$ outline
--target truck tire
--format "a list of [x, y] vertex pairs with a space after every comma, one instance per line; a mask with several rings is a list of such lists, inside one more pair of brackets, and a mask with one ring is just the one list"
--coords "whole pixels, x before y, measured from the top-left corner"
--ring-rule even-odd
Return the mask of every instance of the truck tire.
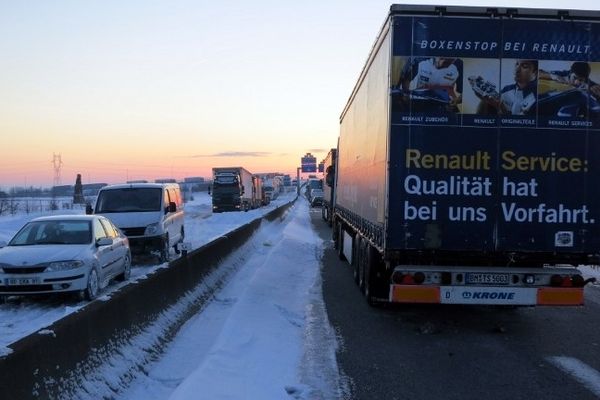
[[362, 267], [362, 256], [361, 252], [364, 241], [361, 236], [357, 234], [354, 239], [353, 244], [354, 245], [353, 252], [352, 266], [353, 274], [353, 278], [356, 284], [361, 288], [362, 280], [363, 280], [362, 275], [363, 268]]
[[343, 246], [344, 246], [343, 242], [344, 232], [343, 225], [339, 222], [338, 221], [337, 228], [337, 236], [338, 248], [337, 246], [338, 254], [338, 258], [341, 260], [346, 260], [346, 258], [343, 252]]
[[374, 306], [379, 304], [377, 298], [384, 297], [385, 295], [384, 291], [386, 286], [385, 274], [383, 272], [381, 267], [380, 256], [376, 249], [367, 242], [365, 247], [364, 268], [364, 289], [363, 291], [368, 304]]

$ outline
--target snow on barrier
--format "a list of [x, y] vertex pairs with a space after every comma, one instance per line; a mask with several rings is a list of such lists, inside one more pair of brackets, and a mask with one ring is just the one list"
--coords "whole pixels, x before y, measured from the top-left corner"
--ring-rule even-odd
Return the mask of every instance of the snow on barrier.
[[[215, 271], [223, 259], [246, 242], [259, 227], [263, 219], [257, 219], [200, 248], [191, 251], [187, 255], [171, 262], [168, 268], [158, 269], [146, 279], [130, 284], [110, 294], [109, 301], [95, 300], [79, 311], [71, 314], [49, 326], [10, 345], [13, 352], [0, 359], [0, 399], [10, 400], [71, 398], [85, 387], [89, 381], [96, 381], [98, 371], [117, 354], [122, 358], [136, 358], [131, 354], [123, 354], [121, 347], [131, 345], [131, 339], [144, 333], [146, 328], [160, 319], [168, 321], [168, 326], [161, 331], [162, 337], [147, 338], [147, 347], [136, 349], [137, 353], [144, 353], [141, 362], [135, 359], [127, 372], [118, 377], [107, 377], [108, 382], [104, 386], [116, 388], [132, 380], [144, 364], [159, 357], [164, 345], [168, 343], [186, 321], [200, 310], [216, 289], [209, 290], [208, 295], [185, 302], [185, 308], [165, 318], [165, 311], [177, 303], [201, 283], [211, 272]], [[271, 221], [284, 217], [293, 201], [268, 213], [262, 218]], [[113, 392], [111, 398], [118, 393]]]

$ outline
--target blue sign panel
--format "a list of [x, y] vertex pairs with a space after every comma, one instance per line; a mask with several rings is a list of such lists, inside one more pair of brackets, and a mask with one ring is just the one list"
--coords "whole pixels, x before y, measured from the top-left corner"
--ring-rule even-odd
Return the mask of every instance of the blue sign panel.
[[392, 80], [390, 90], [391, 112], [389, 198], [390, 205], [388, 226], [391, 247], [454, 250], [594, 252], [600, 247], [600, 157], [600, 24], [553, 20], [445, 18], [395, 17], [393, 43]]
[[316, 172], [317, 170], [317, 164], [316, 157], [312, 156], [312, 154], [308, 153], [303, 157], [301, 159], [301, 171], [304, 173]]

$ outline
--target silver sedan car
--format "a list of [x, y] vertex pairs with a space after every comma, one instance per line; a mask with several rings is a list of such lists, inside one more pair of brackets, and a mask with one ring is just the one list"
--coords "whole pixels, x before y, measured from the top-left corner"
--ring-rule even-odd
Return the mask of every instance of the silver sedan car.
[[8, 244], [0, 242], [0, 296], [66, 292], [75, 292], [89, 300], [96, 298], [102, 289], [114, 278], [128, 281], [131, 271], [131, 256], [128, 239], [105, 217], [93, 215], [64, 215], [35, 218], [21, 228]]

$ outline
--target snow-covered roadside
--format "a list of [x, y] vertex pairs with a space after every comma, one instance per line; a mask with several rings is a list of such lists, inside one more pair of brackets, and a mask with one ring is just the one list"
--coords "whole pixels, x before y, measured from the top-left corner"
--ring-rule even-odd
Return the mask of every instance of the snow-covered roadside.
[[[71, 313], [76, 312], [88, 303], [62, 297], [22, 297], [10, 297], [8, 304], [0, 304], [0, 356], [7, 354], [12, 351], [8, 345], [47, 326]], [[231, 212], [212, 215], [211, 198], [207, 193], [195, 193], [194, 200], [185, 204], [185, 218], [186, 240], [190, 242], [193, 248], [197, 248], [219, 237], [244, 224], [261, 217], [275, 208], [294, 199], [296, 195], [294, 191], [281, 195], [268, 206], [246, 212]], [[97, 301], [109, 301], [112, 293], [130, 283], [145, 279], [159, 268], [166, 268], [168, 264], [158, 264], [145, 262], [133, 266], [130, 282], [114, 282], [104, 289], [103, 295]], [[17, 231], [29, 220], [45, 214], [34, 213], [0, 217], [0, 241], [8, 242]], [[53, 214], [76, 213], [83, 213], [85, 210], [59, 210]]]
[[[133, 340], [129, 348], [119, 351], [124, 355], [121, 360], [112, 359], [94, 374], [103, 377], [87, 384], [85, 390], [75, 394], [78, 399], [92, 399], [115, 396], [116, 387], [118, 399], [147, 400], [207, 398], [205, 399], [337, 399], [346, 397], [347, 391], [338, 371], [335, 355], [337, 344], [335, 336], [327, 318], [321, 292], [320, 264], [323, 242], [312, 229], [307, 201], [301, 200], [296, 202], [282, 222], [263, 223], [250, 242], [230, 256], [218, 270], [231, 272], [228, 283], [218, 292], [202, 312], [186, 323], [158, 361], [144, 367], [145, 373], [137, 375], [128, 388], [120, 387], [119, 380], [132, 356], [140, 357], [139, 350], [147, 348], [147, 338], [159, 337], [163, 328], [161, 324], [148, 328], [142, 337]], [[199, 284], [200, 293], [204, 290]]]

